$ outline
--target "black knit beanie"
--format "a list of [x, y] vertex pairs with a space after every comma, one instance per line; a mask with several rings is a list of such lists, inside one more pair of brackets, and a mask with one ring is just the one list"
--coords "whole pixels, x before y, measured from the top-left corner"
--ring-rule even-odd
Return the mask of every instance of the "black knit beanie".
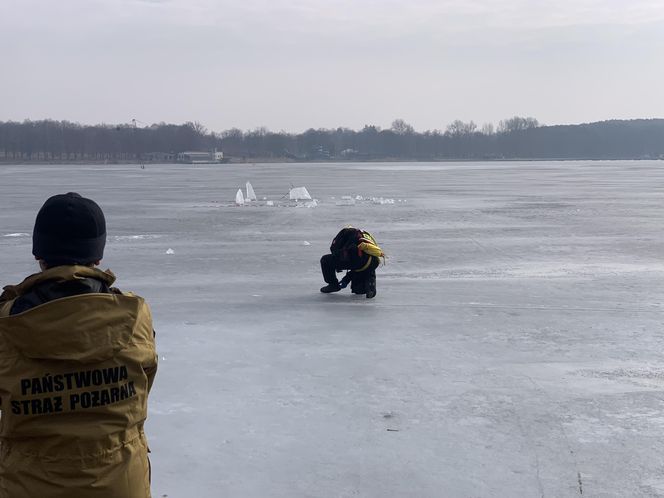
[[106, 238], [106, 227], [105, 220], [102, 210], [93, 200], [85, 198], [76, 193], [61, 194], [50, 197], [44, 204], [37, 215], [33, 233], [33, 255], [43, 260], [50, 266], [78, 264], [88, 264], [102, 259]]

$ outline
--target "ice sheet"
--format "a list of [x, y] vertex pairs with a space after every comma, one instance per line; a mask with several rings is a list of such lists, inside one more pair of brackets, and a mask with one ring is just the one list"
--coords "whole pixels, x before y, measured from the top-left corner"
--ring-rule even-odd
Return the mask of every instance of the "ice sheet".
[[[229, 202], [248, 175], [244, 165], [57, 166], [0, 166], [0, 235], [30, 233], [37, 210], [50, 194], [77, 191], [98, 201], [107, 214], [109, 238], [103, 266], [114, 269], [120, 287], [142, 294], [152, 305], [161, 360], [146, 429], [151, 443], [154, 497], [366, 497], [629, 496], [658, 496], [663, 490], [664, 379], [662, 326], [664, 230], [662, 162], [520, 162], [516, 163], [338, 164], [252, 165], [251, 179], [265, 195], [281, 195], [289, 185], [307, 185], [319, 200], [316, 209], [259, 205], [238, 210]], [[318, 261], [339, 229], [348, 224], [370, 230], [387, 254], [387, 266], [378, 268], [377, 297], [369, 301], [348, 291], [324, 296]], [[35, 269], [29, 236], [0, 236], [0, 281], [13, 284]], [[408, 202], [337, 205], [336, 198], [408, 199]]]

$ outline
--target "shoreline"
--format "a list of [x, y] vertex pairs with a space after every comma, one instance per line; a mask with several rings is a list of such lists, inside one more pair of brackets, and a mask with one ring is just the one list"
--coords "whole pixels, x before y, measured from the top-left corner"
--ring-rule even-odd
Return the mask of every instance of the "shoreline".
[[269, 158], [261, 157], [250, 160], [231, 159], [223, 163], [196, 163], [162, 162], [131, 160], [69, 160], [56, 161], [32, 160], [12, 160], [0, 159], [0, 166], [37, 165], [158, 165], [172, 165], [197, 166], [201, 164], [222, 166], [226, 165], [259, 164], [306, 164], [369, 163], [445, 163], [449, 162], [488, 163], [511, 162], [554, 162], [577, 161], [664, 161], [664, 157], [584, 157], [562, 158], [558, 157], [544, 158], [529, 158], [525, 157], [505, 158], [432, 158], [428, 159], [406, 158], [345, 159], [321, 159], [295, 160], [287, 158]]

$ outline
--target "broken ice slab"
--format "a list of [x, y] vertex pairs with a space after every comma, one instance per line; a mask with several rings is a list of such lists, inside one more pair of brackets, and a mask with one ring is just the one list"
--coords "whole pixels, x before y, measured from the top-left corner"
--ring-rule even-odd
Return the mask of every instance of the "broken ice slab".
[[301, 187], [298, 187], [290, 189], [289, 196], [290, 200], [312, 200], [312, 198], [305, 186]]
[[245, 200], [250, 201], [255, 201], [258, 199], [257, 198], [252, 185], [250, 182], [246, 182], [246, 195]]

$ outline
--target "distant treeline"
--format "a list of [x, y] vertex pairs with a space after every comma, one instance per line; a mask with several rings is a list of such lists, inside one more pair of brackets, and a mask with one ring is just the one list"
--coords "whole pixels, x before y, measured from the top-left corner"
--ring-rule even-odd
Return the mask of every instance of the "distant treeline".
[[489, 124], [479, 128], [472, 122], [453, 121], [445, 130], [417, 132], [403, 120], [395, 120], [389, 129], [368, 125], [358, 131], [346, 128], [326, 129], [310, 129], [302, 133], [273, 132], [263, 128], [247, 131], [232, 129], [219, 133], [210, 132], [197, 122], [178, 125], [161, 123], [141, 128], [132, 124], [110, 125], [102, 124], [93, 126], [63, 121], [46, 120], [17, 122], [0, 122], [0, 161], [137, 161], [173, 159], [178, 152], [218, 149], [233, 160], [283, 159], [294, 160], [356, 160], [539, 159], [562, 159], [585, 158], [591, 159], [664, 158], [664, 119], [615, 120], [576, 125], [541, 126], [535, 118], [514, 117], [500, 122], [496, 128]]

